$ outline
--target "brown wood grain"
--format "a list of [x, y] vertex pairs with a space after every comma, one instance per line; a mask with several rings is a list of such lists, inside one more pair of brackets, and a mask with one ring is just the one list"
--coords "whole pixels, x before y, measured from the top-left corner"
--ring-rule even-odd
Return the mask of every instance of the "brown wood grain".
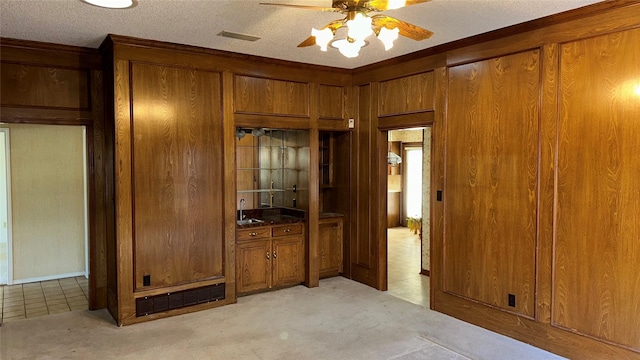
[[235, 110], [236, 113], [265, 114], [286, 115], [293, 116], [309, 116], [309, 97], [310, 91], [308, 83], [295, 82], [236, 75], [235, 80], [234, 92]]
[[1, 100], [2, 106], [22, 106], [52, 108], [88, 110], [90, 105], [89, 72], [85, 70], [65, 69], [60, 68], [8, 63], [2, 62], [0, 66], [1, 80]]
[[640, 173], [640, 72], [637, 60], [640, 56], [640, 29], [625, 31], [567, 43], [560, 45], [559, 91], [560, 95], [557, 178], [557, 209], [555, 246], [552, 320], [555, 325], [640, 351], [640, 261], [640, 192], [637, 185]]
[[377, 102], [379, 115], [394, 115], [410, 113], [427, 110], [432, 110], [434, 105], [434, 76], [433, 71], [380, 82], [379, 98]]
[[344, 102], [345, 100], [344, 87], [340, 86], [319, 85], [318, 90], [318, 118], [323, 119], [344, 120]]
[[335, 276], [342, 272], [343, 268], [343, 256], [342, 252], [343, 242], [343, 221], [342, 217], [334, 217], [336, 218], [321, 219], [319, 223], [319, 241], [320, 245], [319, 266], [320, 277]]
[[151, 287], [167, 286], [207, 279], [223, 275], [223, 251], [224, 247], [222, 193], [222, 123], [220, 117], [221, 100], [220, 75], [216, 73], [189, 69], [134, 63], [131, 68], [133, 122], [132, 137], [134, 229], [135, 290], [143, 289], [143, 275], [151, 275]]
[[275, 287], [293, 284], [302, 282], [305, 278], [304, 259], [304, 236], [290, 236], [292, 237], [274, 238], [272, 244], [273, 286]]
[[[534, 50], [449, 68], [449, 102], [447, 126], [446, 169], [447, 174], [444, 192], [445, 216], [444, 288], [449, 292], [524, 315], [533, 317], [535, 310], [535, 277], [537, 205], [539, 93], [540, 67], [539, 51]], [[516, 307], [507, 306], [508, 294], [516, 295]]]
[[272, 284], [272, 279], [271, 239], [267, 238], [240, 242], [237, 245], [237, 258], [236, 262], [237, 284], [237, 292], [241, 293], [270, 288]]

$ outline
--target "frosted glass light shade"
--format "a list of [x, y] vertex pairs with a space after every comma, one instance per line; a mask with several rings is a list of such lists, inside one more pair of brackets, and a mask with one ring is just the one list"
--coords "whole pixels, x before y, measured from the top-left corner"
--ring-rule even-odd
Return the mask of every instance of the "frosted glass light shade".
[[393, 43], [398, 37], [399, 31], [398, 27], [391, 30], [385, 27], [382, 27], [378, 35], [378, 39], [384, 44], [385, 48], [386, 51], [392, 48], [393, 47]]
[[320, 47], [322, 51], [327, 51], [327, 47], [329, 43], [332, 39], [334, 35], [331, 29], [330, 28], [326, 28], [322, 30], [318, 30], [314, 28], [312, 28], [312, 34], [316, 39], [316, 44]]
[[348, 37], [355, 39], [357, 43], [357, 41], [364, 41], [366, 37], [367, 37], [373, 33], [373, 29], [371, 27], [372, 23], [372, 19], [360, 13], [355, 15], [354, 20], [348, 20], [346, 24], [348, 28]]
[[122, 9], [128, 8], [134, 6], [133, 0], [81, 0], [87, 3], [93, 5], [105, 8]]
[[348, 58], [354, 58], [358, 56], [360, 48], [365, 45], [365, 41], [360, 41], [350, 42], [345, 39], [333, 41], [332, 46], [338, 48], [341, 54]]

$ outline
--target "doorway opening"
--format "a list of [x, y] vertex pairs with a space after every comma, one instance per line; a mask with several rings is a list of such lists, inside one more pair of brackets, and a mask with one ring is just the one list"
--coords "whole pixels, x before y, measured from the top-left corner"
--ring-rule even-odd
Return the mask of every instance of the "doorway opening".
[[11, 201], [10, 180], [10, 158], [9, 129], [4, 128], [0, 128], [0, 285], [11, 284], [10, 279], [12, 279], [11, 266], [11, 258], [9, 255], [11, 252], [11, 215], [10, 211], [11, 209], [9, 205]]
[[430, 266], [429, 261], [430, 173], [431, 127], [411, 128], [388, 131], [387, 186], [387, 287], [389, 294], [425, 307], [429, 307], [429, 278]]
[[0, 239], [0, 255], [6, 249], [6, 257], [0, 256], [0, 269], [7, 268], [6, 273], [0, 270], [0, 284], [23, 284], [81, 276], [88, 277], [88, 240], [89, 236], [88, 215], [87, 138], [85, 126], [40, 125], [30, 124], [3, 124], [0, 130], [0, 201], [0, 228], [2, 235]]

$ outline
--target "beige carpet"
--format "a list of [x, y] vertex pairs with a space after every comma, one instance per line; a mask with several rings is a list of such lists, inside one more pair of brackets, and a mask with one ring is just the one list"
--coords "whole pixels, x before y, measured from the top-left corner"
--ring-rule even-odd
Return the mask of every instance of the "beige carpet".
[[13, 359], [294, 359], [456, 359], [562, 359], [555, 355], [429, 310], [344, 278], [332, 278], [321, 281], [319, 288], [309, 289], [302, 286], [240, 298], [238, 304], [120, 328], [115, 325], [106, 311], [78, 311], [4, 323], [0, 329], [0, 358], [4, 360]]

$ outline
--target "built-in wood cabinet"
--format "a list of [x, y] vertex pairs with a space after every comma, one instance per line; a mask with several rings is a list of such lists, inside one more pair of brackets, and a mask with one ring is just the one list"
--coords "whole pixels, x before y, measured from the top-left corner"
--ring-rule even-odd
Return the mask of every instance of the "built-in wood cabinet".
[[239, 295], [262, 291], [275, 288], [299, 284], [304, 280], [304, 250], [305, 246], [304, 223], [298, 223], [251, 227], [237, 230], [236, 263], [237, 287], [236, 291]]
[[[106, 130], [112, 152], [106, 155], [113, 166], [114, 206], [113, 233], [108, 236], [109, 280], [109, 308], [119, 324], [124, 325], [235, 302], [232, 250], [227, 243], [226, 217], [234, 215], [225, 211], [226, 191], [232, 183], [225, 168], [225, 130], [233, 129], [232, 124], [223, 120], [223, 73], [204, 62], [202, 56], [188, 55], [180, 65], [172, 63], [173, 52], [151, 48], [133, 48], [117, 42], [108, 42], [105, 49], [108, 83], [113, 84], [109, 96], [113, 105]], [[168, 295], [174, 305], [166, 308], [162, 306]], [[193, 294], [209, 293], [193, 302]], [[151, 312], [148, 299], [155, 299]], [[215, 296], [211, 294], [212, 285], [216, 290]]]
[[319, 270], [321, 278], [340, 275], [343, 271], [343, 216], [336, 215], [331, 217], [321, 218], [319, 222]]

